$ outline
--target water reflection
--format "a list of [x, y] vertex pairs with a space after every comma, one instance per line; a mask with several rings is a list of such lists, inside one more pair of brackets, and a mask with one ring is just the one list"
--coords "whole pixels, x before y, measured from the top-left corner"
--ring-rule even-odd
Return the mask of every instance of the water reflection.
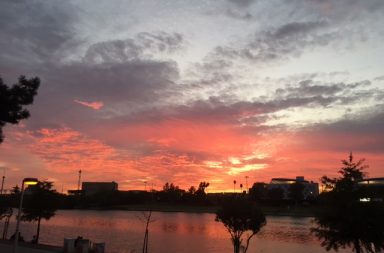
[[[64, 237], [74, 238], [80, 235], [95, 242], [106, 242], [108, 253], [123, 253], [140, 252], [141, 244], [143, 239], [145, 226], [143, 220], [139, 218], [143, 214], [139, 212], [117, 211], [79, 211], [59, 211], [56, 216], [49, 221], [42, 221], [41, 242], [56, 245], [61, 245]], [[149, 249], [151, 253], [175, 252], [184, 253], [206, 252], [211, 253], [232, 252], [232, 247], [228, 233], [222, 224], [214, 221], [214, 214], [163, 213], [155, 211], [152, 215], [155, 221], [150, 224], [149, 231]], [[327, 252], [320, 247], [317, 239], [310, 234], [311, 218], [271, 217], [267, 217], [267, 224], [251, 243], [249, 252], [266, 252], [270, 253], [291, 252], [299, 253], [303, 252], [324, 253]], [[35, 224], [22, 222], [21, 227], [22, 234], [27, 240], [32, 238], [36, 228]], [[14, 231], [14, 227], [10, 227], [10, 234]]]
[[307, 218], [277, 217], [269, 217], [267, 225], [264, 230], [260, 233], [259, 238], [268, 239], [284, 242], [291, 242], [303, 244], [317, 244], [318, 242], [316, 238], [312, 236], [309, 232], [310, 225], [312, 220], [311, 218]]

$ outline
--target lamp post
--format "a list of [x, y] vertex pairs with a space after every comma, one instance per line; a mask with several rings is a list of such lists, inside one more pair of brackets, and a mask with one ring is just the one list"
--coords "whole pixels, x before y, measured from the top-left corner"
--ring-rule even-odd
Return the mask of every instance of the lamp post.
[[19, 238], [19, 230], [21, 215], [22, 204], [24, 195], [24, 185], [35, 185], [39, 182], [37, 178], [24, 178], [22, 182], [21, 193], [20, 199], [18, 212], [17, 217], [16, 229], [15, 234], [15, 238], [13, 250], [13, 253], [17, 253], [18, 242]]
[[1, 187], [0, 191], [0, 195], [4, 194], [3, 193], [3, 190], [5, 178], [5, 168], [3, 168], [3, 173]]

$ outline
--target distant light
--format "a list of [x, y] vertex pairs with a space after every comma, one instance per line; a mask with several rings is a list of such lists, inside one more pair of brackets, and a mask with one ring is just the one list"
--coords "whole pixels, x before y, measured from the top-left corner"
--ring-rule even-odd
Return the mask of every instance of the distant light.
[[360, 202], [369, 202], [372, 200], [369, 198], [360, 198]]
[[35, 185], [39, 183], [37, 182], [39, 182], [37, 178], [24, 178], [23, 183], [26, 185]]

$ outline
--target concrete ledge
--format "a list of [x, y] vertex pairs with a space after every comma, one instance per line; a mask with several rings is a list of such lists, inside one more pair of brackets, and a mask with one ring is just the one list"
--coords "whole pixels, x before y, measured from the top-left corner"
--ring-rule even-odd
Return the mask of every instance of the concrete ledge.
[[[49, 245], [39, 244], [33, 244], [25, 242], [19, 242], [18, 247], [18, 253], [63, 253], [63, 248], [61, 247]], [[13, 249], [13, 241], [5, 240], [0, 240], [0, 252], [3, 253], [12, 253]]]

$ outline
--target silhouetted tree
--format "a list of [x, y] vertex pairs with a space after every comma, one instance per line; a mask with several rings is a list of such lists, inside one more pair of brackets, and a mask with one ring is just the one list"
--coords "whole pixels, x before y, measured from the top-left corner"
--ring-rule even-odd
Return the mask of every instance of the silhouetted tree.
[[18, 81], [18, 83], [13, 85], [12, 87], [8, 87], [0, 77], [0, 143], [4, 140], [4, 136], [2, 130], [4, 126], [8, 123], [13, 124], [18, 124], [20, 120], [28, 118], [30, 114], [28, 110], [23, 107], [33, 103], [34, 97], [37, 93], [37, 90], [40, 84], [39, 78], [35, 77], [36, 78], [27, 79], [23, 76], [21, 76]]
[[14, 195], [19, 195], [21, 191], [19, 186], [17, 185], [15, 185], [11, 190], [11, 194]]
[[55, 213], [58, 208], [58, 195], [55, 190], [52, 189], [53, 185], [52, 182], [43, 181], [34, 186], [29, 186], [28, 188], [31, 192], [31, 194], [25, 196], [24, 206], [23, 210], [22, 220], [31, 221], [37, 221], [36, 243], [38, 243], [40, 232], [40, 227], [41, 219], [45, 219], [48, 220], [55, 215]]
[[236, 180], [233, 181], [234, 187], [234, 194], [235, 192]]
[[11, 218], [13, 214], [13, 210], [11, 206], [11, 200], [10, 195], [0, 195], [0, 221], [2, 221], [4, 219], [3, 229], [1, 239], [5, 239], [7, 238], [7, 234], [10, 221], [10, 217]]
[[261, 228], [266, 224], [266, 220], [264, 214], [260, 210], [255, 207], [254, 203], [249, 201], [244, 198], [234, 198], [225, 201], [220, 209], [216, 213], [216, 221], [222, 222], [230, 234], [232, 243], [234, 248], [234, 253], [240, 253], [240, 249], [244, 253], [248, 250], [249, 243], [252, 237], [259, 232]]
[[352, 153], [351, 153], [348, 160], [342, 160], [343, 166], [339, 172], [340, 177], [331, 179], [325, 176], [321, 179], [326, 185], [327, 192], [321, 194], [322, 200], [325, 207], [315, 214], [315, 220], [318, 225], [310, 230], [321, 240], [321, 245], [328, 250], [332, 249], [336, 250], [341, 247], [352, 247], [353, 251], [357, 253], [367, 252], [372, 253], [377, 252], [384, 249], [384, 202], [360, 202], [361, 190], [357, 183], [359, 180], [363, 179], [364, 175], [363, 169], [368, 168], [364, 163], [364, 159], [354, 163]]
[[210, 185], [208, 184], [210, 183], [206, 182], [202, 181], [204, 182], [200, 182], [198, 188], [196, 192], [197, 195], [204, 195], [206, 194], [205, 189]]
[[192, 186], [188, 189], [188, 193], [193, 195], [194, 194], [196, 193], [196, 188], [193, 186]]
[[342, 160], [343, 167], [338, 171], [341, 177], [337, 178], [330, 178], [324, 175], [321, 179], [322, 184], [325, 188], [325, 191], [332, 191], [332, 190], [340, 192], [340, 191], [351, 192], [357, 182], [361, 180], [365, 177], [365, 173], [366, 172], [362, 171], [370, 166], [364, 164], [365, 159], [361, 159], [355, 163], [353, 160], [353, 155], [351, 151], [348, 159]]
[[152, 221], [153, 223], [153, 220], [151, 218], [152, 214], [152, 210], [147, 211], [149, 212], [144, 212], [143, 215], [142, 219], [145, 223], [145, 230], [143, 244], [142, 249], [142, 253], [148, 253], [149, 234], [149, 226]]
[[163, 191], [161, 193], [162, 199], [168, 201], [174, 201], [172, 202], [178, 201], [182, 198], [181, 197], [185, 191], [181, 189], [177, 186], [172, 183], [169, 183], [167, 181], [163, 187]]

